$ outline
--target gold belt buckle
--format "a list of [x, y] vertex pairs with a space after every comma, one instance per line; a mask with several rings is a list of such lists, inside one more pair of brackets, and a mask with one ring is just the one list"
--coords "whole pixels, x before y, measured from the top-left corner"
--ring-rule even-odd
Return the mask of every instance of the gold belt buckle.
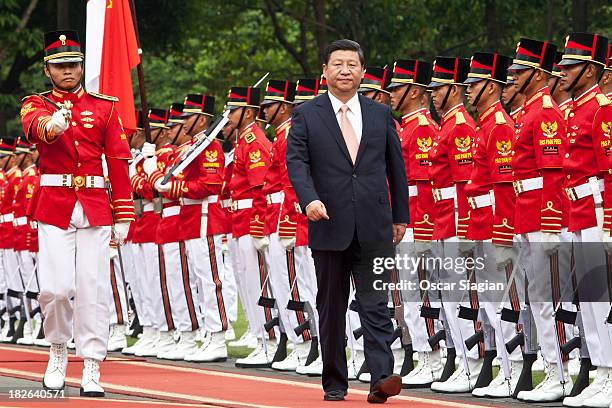
[[238, 202], [233, 200], [232, 201], [230, 206], [231, 210], [232, 211], [236, 211], [238, 207]]
[[468, 202], [471, 208], [475, 210], [476, 208], [476, 203], [474, 197], [468, 197]]
[[566, 188], [566, 192], [569, 199], [569, 200], [574, 201], [578, 200], [577, 199], [577, 196], [575, 192], [574, 188]]
[[520, 180], [518, 181], [514, 181], [513, 184], [513, 188], [516, 196], [518, 196], [522, 191], [522, 184]]
[[272, 200], [271, 195], [266, 195], [266, 199], [267, 205], [271, 205], [272, 204]]
[[436, 203], [441, 200], [441, 194], [439, 189], [435, 189], [434, 187], [433, 192], [433, 196], [434, 200]]
[[85, 186], [85, 177], [81, 176], [73, 176], [72, 181], [72, 187], [76, 188], [80, 188], [84, 186]]

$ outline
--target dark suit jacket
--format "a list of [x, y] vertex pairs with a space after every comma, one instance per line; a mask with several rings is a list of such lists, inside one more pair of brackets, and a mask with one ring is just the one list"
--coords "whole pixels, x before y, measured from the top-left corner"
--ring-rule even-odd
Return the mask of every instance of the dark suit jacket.
[[297, 107], [294, 111], [287, 143], [287, 165], [289, 176], [303, 210], [314, 200], [321, 200], [325, 205], [330, 219], [309, 223], [309, 246], [316, 250], [340, 251], [346, 249], [351, 243], [356, 230], [359, 243], [371, 242], [376, 243], [392, 242], [392, 223], [407, 223], [409, 219], [407, 182], [401, 147], [396, 131], [390, 108], [365, 97], [359, 96], [362, 113], [363, 130], [355, 165], [353, 165], [328, 95], [324, 94]]

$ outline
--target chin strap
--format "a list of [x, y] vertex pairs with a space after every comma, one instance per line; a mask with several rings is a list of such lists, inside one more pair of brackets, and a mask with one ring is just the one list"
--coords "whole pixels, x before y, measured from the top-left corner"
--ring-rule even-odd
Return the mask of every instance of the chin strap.
[[477, 96], [474, 100], [472, 104], [473, 107], [476, 108], [479, 101], [490, 80], [486, 78], [485, 83], [481, 89], [481, 90]]
[[179, 136], [181, 129], [183, 126], [183, 124], [181, 123], [174, 126], [180, 126], [179, 130], [176, 133], [171, 143], [170, 144], [174, 145]]
[[440, 111], [443, 112], [446, 105], [448, 101], [449, 96], [453, 85], [451, 83], [448, 88], [444, 98], [440, 107]]
[[507, 106], [511, 106], [513, 102], [517, 95], [523, 93], [533, 78], [536, 72], [536, 69], [532, 69], [532, 71], [530, 75], [518, 91], [516, 91], [510, 99], [507, 104]]
[[555, 77], [555, 80], [553, 85], [550, 89], [550, 94], [553, 95], [559, 83], [560, 78], [559, 77]]
[[571, 92], [571, 91], [576, 85], [583, 75], [586, 70], [587, 66], [588, 68], [588, 63], [585, 63], [581, 70], [574, 80], [570, 85], [567, 90], [567, 92]]
[[408, 84], [400, 100], [396, 106], [394, 110], [396, 111], [400, 111], [400, 109], [405, 99], [406, 98], [411, 87], [411, 84]]
[[265, 121], [270, 125], [272, 125], [272, 124], [276, 118], [280, 109], [282, 102], [279, 102], [277, 105], [276, 109], [270, 120]]

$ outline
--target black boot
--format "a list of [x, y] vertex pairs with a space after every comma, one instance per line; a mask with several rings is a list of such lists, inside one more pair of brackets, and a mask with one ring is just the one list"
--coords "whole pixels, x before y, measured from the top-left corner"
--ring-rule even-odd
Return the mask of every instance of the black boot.
[[519, 392], [522, 391], [529, 391], [533, 389], [532, 368], [533, 365], [537, 359], [537, 354], [527, 354], [523, 353], [523, 366], [516, 387], [512, 396], [512, 398], [516, 399]]
[[478, 377], [474, 388], [480, 388], [485, 387], [489, 385], [493, 379], [493, 371], [492, 367], [493, 361], [497, 355], [496, 350], [488, 350], [490, 351], [485, 351], [485, 355], [483, 361], [483, 365]]
[[453, 346], [453, 348], [447, 348], [447, 356], [445, 365], [439, 382], [444, 382], [449, 379], [452, 374], [454, 373], [456, 365], [456, 350]]
[[273, 358], [273, 362], [283, 361], [287, 356], [287, 343], [288, 339], [286, 333], [281, 333], [276, 352]]
[[590, 358], [581, 358], [580, 365], [580, 370], [574, 382], [570, 395], [572, 397], [576, 396], [582, 392], [589, 384], [589, 372], [593, 367], [592, 363]]
[[402, 377], [406, 375], [414, 369], [413, 353], [414, 353], [412, 344], [407, 344], [409, 345], [404, 346], [404, 359], [400, 373]]

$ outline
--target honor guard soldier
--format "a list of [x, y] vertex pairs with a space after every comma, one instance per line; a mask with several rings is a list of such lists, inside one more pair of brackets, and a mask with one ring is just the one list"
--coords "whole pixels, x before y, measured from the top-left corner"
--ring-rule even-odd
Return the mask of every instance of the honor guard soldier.
[[[514, 132], [512, 120], [502, 108], [500, 97], [507, 78], [509, 58], [495, 53], [475, 53], [471, 60], [470, 70], [464, 83], [468, 85], [468, 103], [479, 113], [472, 155], [473, 165], [471, 174], [465, 188], [471, 210], [466, 238], [475, 242], [472, 254], [475, 259], [484, 259], [484, 265], [476, 266], [470, 277], [470, 281], [486, 281], [505, 282], [505, 271], [511, 261], [513, 229], [512, 222], [514, 195], [510, 168], [512, 136]], [[474, 348], [478, 347], [480, 356], [484, 355], [485, 359], [470, 359], [447, 381], [454, 392], [474, 390], [474, 395], [478, 396], [487, 393], [482, 388], [490, 385], [490, 365], [496, 349], [505, 353], [505, 339], [513, 334], [505, 332], [512, 329], [511, 325], [500, 326], [497, 314], [498, 300], [486, 292], [475, 293], [470, 290], [467, 295], [473, 304], [472, 311], [480, 312], [474, 323], [480, 338]], [[510, 376], [504, 369], [501, 381]], [[474, 320], [465, 315], [459, 318]], [[457, 385], [451, 385], [454, 377]], [[502, 360], [507, 360], [507, 356], [502, 355]], [[435, 383], [431, 388], [437, 390]]]
[[[597, 81], [607, 62], [608, 39], [592, 33], [572, 33], [567, 36], [563, 58], [559, 63], [561, 74], [560, 86], [564, 91], [573, 93], [573, 105], [566, 115], [569, 141], [563, 164], [565, 172], [565, 189], [569, 199], [568, 218], [568, 231], [573, 234], [573, 252], [575, 261], [577, 288], [580, 310], [588, 352], [592, 364], [597, 367], [596, 379], [578, 395], [564, 398], [564, 405], [573, 406], [606, 407], [612, 402], [612, 357], [609, 351], [612, 345], [606, 321], [610, 308], [608, 292], [601, 298], [591, 292], [589, 288], [607, 286], [606, 259], [605, 252], [598, 243], [602, 242], [602, 229], [605, 230], [610, 218], [608, 194], [610, 164], [609, 160], [611, 111], [610, 100], [600, 91]], [[603, 236], [610, 234], [604, 231]]]
[[[186, 356], [195, 354], [198, 349], [196, 337], [201, 324], [200, 306], [197, 297], [197, 278], [194, 270], [188, 267], [185, 240], [185, 231], [182, 225], [180, 196], [182, 187], [180, 181], [185, 177], [182, 172], [175, 176], [175, 181], [163, 183], [163, 179], [189, 148], [189, 144], [182, 143], [182, 131], [185, 120], [184, 103], [172, 103], [169, 118], [165, 126], [169, 128], [156, 142], [162, 146], [156, 153], [155, 157], [146, 159], [143, 164], [143, 168], [152, 186], [162, 196], [162, 218], [156, 231], [156, 243], [162, 245], [165, 274], [165, 282], [161, 282], [162, 286], [168, 286], [168, 305], [164, 304], [164, 313], [170, 313], [168, 331], [160, 331], [160, 338], [157, 353], [158, 358], [173, 360], [183, 360]], [[143, 155], [150, 156], [150, 143], [143, 146]], [[175, 344], [174, 338], [175, 330], [180, 334], [179, 342]]]
[[[42, 95], [32, 95], [25, 98], [20, 112], [26, 139], [37, 144], [40, 155], [41, 189], [32, 205], [33, 217], [39, 225], [39, 300], [45, 320], [44, 327], [46, 337], [51, 343], [50, 357], [43, 381], [44, 387], [55, 390], [63, 388], [68, 360], [66, 344], [74, 332], [77, 355], [85, 360], [80, 395], [91, 396], [103, 396], [104, 392], [99, 382], [99, 363], [105, 358], [109, 327], [108, 294], [111, 226], [114, 222], [114, 234], [120, 244], [126, 239], [130, 223], [134, 218], [134, 208], [128, 174], [129, 146], [117, 112], [117, 98], [85, 92], [81, 85], [83, 58], [77, 33], [73, 31], [60, 31], [46, 34], [44, 51], [45, 73], [53, 84], [53, 90]], [[102, 169], [102, 154], [105, 158], [113, 196], [111, 200], [106, 190]]]
[[[163, 251], [162, 246], [156, 243], [157, 230], [161, 220], [160, 211], [155, 209], [156, 194], [143, 168], [146, 153], [151, 157], [155, 155], [155, 145], [148, 147], [152, 152], [145, 152], [145, 142], [142, 148], [142, 160], [134, 161], [130, 166], [130, 180], [133, 190], [141, 199], [142, 212], [135, 224], [133, 231], [133, 238], [135, 266], [139, 276], [138, 281], [143, 300], [142, 308], [139, 312], [139, 319], [143, 329], [142, 335], [133, 345], [122, 350], [122, 354], [132, 354], [142, 357], [157, 357], [160, 331], [167, 331], [172, 321], [172, 316], [170, 310], [168, 289], [163, 261]], [[165, 132], [169, 114], [168, 109], [152, 108], [148, 114], [149, 123], [151, 128], [152, 141], [157, 140], [162, 132]]]
[[[221, 144], [214, 138], [203, 142], [207, 146], [185, 169], [169, 182], [172, 195], [181, 199], [182, 238], [185, 242], [187, 258], [190, 270], [195, 272], [204, 325], [203, 329], [206, 334], [198, 351], [194, 355], [185, 354], [185, 360], [203, 362], [223, 361], [227, 359], [227, 349], [225, 343], [225, 334], [229, 327], [229, 318], [223, 289], [226, 281], [223, 268], [222, 237], [225, 215], [219, 203], [219, 196], [223, 183], [224, 163], [225, 159]], [[179, 142], [184, 142], [179, 149], [190, 148], [202, 138], [214, 113], [214, 98], [208, 95], [190, 94], [185, 98], [183, 116], [185, 121]]]
[[[553, 310], [560, 301], [561, 288], [558, 265], [550, 260], [551, 256], [559, 259], [562, 212], [562, 189], [564, 146], [563, 140], [564, 120], [560, 110], [550, 94], [548, 84], [556, 53], [556, 45], [546, 42], [522, 38], [518, 44], [515, 58], [510, 69], [518, 92], [525, 95], [526, 101], [519, 114], [513, 144], [512, 166], [516, 198], [514, 231], [520, 240], [518, 263], [525, 272], [528, 283], [527, 294], [537, 331], [537, 339], [549, 375], [533, 390], [524, 390], [518, 393], [518, 399], [538, 402], [559, 400], [570, 393], [572, 385], [571, 381], [560, 381], [559, 371], [569, 378], [567, 371], [567, 358], [561, 356], [560, 346], [564, 344], [566, 339], [564, 325], [555, 323]], [[569, 262], [566, 266], [569, 272]]]
[[265, 333], [264, 324], [273, 318], [272, 308], [257, 305], [260, 296], [271, 297], [265, 261], [254, 245], [250, 227], [251, 214], [253, 209], [253, 198], [263, 186], [265, 174], [270, 164], [271, 144], [256, 123], [260, 99], [260, 89], [251, 87], [231, 87], [225, 108], [230, 111], [228, 125], [231, 131], [238, 134], [231, 180], [229, 184], [232, 201], [232, 238], [237, 243], [238, 257], [238, 267], [235, 272], [238, 285], [243, 285], [244, 298], [243, 303], [251, 334], [258, 338], [257, 347], [248, 357], [236, 360], [236, 367], [270, 367], [276, 350], [276, 336], [273, 328]]
[[[402, 120], [397, 126], [398, 135], [403, 148], [405, 162], [407, 170], [409, 187], [409, 205], [411, 214], [417, 214], [418, 189], [419, 185], [425, 186], [426, 181], [421, 184], [413, 176], [420, 167], [419, 160], [413, 156], [423, 154], [415, 143], [414, 137], [419, 131], [423, 133], [422, 141], [434, 136], [434, 132], [430, 130], [429, 122], [427, 118], [427, 105], [426, 89], [431, 77], [431, 65], [423, 60], [397, 60], [393, 65], [392, 78], [386, 88], [391, 95], [391, 108], [402, 113]], [[426, 340], [435, 333], [433, 320], [421, 318], [419, 308], [413, 305], [431, 306], [427, 296], [422, 297], [420, 291], [403, 291], [405, 304], [403, 317], [406, 321], [412, 342], [412, 349], [419, 354], [417, 367], [401, 379], [406, 387], [428, 387], [433, 382], [439, 380], [442, 373], [442, 364], [439, 346], [435, 345], [433, 350]], [[410, 256], [415, 256], [412, 246], [414, 241], [414, 227], [410, 223], [401, 244], [396, 248], [398, 253], [406, 252]], [[418, 275], [405, 268], [399, 270], [399, 279], [411, 281], [416, 285], [426, 278], [424, 268], [419, 268]], [[427, 159], [423, 165], [428, 166]], [[423, 198], [427, 199], [426, 191]]]
[[[0, 333], [0, 342], [8, 342], [12, 338], [15, 320], [12, 310], [14, 306], [8, 297], [7, 272], [5, 269], [3, 259], [0, 259], [0, 298], [1, 302], [0, 317], [2, 321], [0, 325], [2, 329]], [[10, 159], [14, 153], [16, 139], [10, 139], [10, 144], [7, 139], [2, 138], [0, 141], [0, 208], [4, 200], [4, 196], [7, 192], [7, 185], [6, 170]], [[3, 223], [4, 215], [0, 213], [0, 238], [2, 238], [2, 244], [0, 244], [0, 257], [3, 257], [5, 248], [3, 248], [9, 241], [9, 237], [7, 237], [7, 227], [10, 225]]]
[[366, 67], [360, 86], [358, 90], [359, 93], [384, 105], [390, 105], [390, 93], [387, 89], [391, 81], [393, 74], [389, 69], [378, 67]]

